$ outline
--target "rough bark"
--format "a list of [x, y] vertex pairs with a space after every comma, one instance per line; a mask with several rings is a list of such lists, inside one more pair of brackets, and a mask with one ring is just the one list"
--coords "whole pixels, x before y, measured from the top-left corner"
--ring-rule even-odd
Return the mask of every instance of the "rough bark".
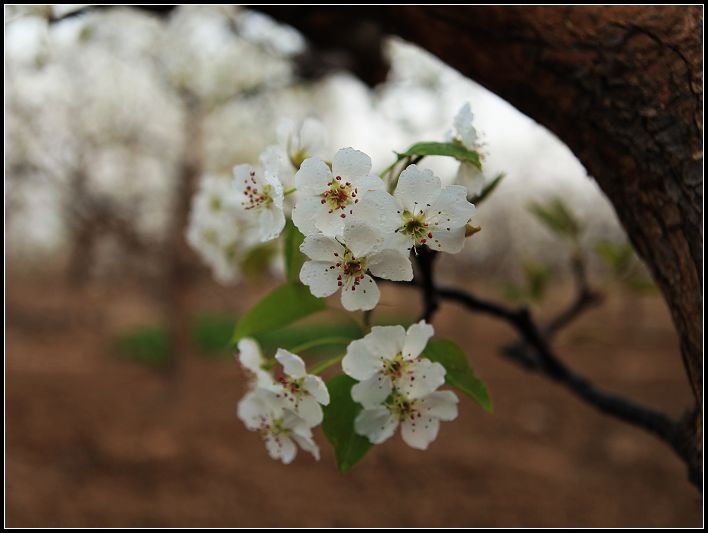
[[702, 6], [615, 6], [541, 7], [476, 6], [472, 7], [398, 6], [369, 8], [259, 7], [300, 30], [320, 46], [348, 47], [342, 31], [353, 21], [365, 20], [379, 25], [382, 33], [396, 34], [425, 48], [459, 71], [480, 83], [556, 134], [569, 146], [610, 199], [633, 245], [648, 265], [668, 305], [681, 340], [681, 352], [697, 406], [691, 419], [692, 431], [700, 443], [702, 387]]

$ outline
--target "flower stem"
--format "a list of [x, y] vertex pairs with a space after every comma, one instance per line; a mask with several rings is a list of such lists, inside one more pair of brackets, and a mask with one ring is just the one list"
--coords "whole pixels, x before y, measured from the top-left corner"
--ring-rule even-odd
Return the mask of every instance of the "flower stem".
[[343, 354], [327, 359], [323, 361], [312, 369], [311, 368], [310, 374], [319, 374], [328, 368], [336, 364], [342, 360], [345, 354]]
[[308, 350], [315, 347], [327, 345], [346, 345], [350, 343], [351, 339], [343, 337], [325, 337], [323, 338], [315, 339], [305, 342], [290, 349], [291, 352], [296, 353]]

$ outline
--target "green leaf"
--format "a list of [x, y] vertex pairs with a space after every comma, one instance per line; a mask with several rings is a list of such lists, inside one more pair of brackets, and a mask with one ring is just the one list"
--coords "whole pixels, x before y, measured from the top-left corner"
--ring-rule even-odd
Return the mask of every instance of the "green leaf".
[[524, 262], [523, 267], [526, 277], [528, 298], [534, 302], [539, 302], [545, 294], [547, 287], [553, 272], [552, 266], [542, 263], [528, 260]]
[[634, 254], [632, 247], [627, 243], [616, 243], [606, 240], [601, 240], [594, 245], [596, 251], [615, 277], [619, 278], [628, 272], [630, 268]]
[[423, 355], [432, 361], [439, 362], [446, 370], [446, 383], [456, 388], [472, 398], [488, 412], [492, 412], [492, 402], [485, 385], [475, 374], [469, 363], [466, 353], [453, 341], [446, 338], [430, 341], [424, 351]]
[[404, 157], [413, 156], [443, 156], [452, 157], [462, 162], [467, 162], [471, 163], [480, 169], [482, 168], [479, 154], [475, 151], [471, 150], [460, 144], [454, 143], [426, 142], [421, 142], [413, 145], [409, 148], [405, 152], [398, 154], [399, 160]]
[[234, 343], [243, 338], [286, 326], [300, 319], [325, 309], [325, 300], [316, 298], [312, 295], [307, 287], [298, 282], [287, 282], [272, 291], [252, 307], [239, 321], [236, 326], [232, 341]]
[[304, 240], [304, 235], [297, 229], [292, 220], [288, 220], [285, 230], [284, 252], [285, 268], [288, 281], [298, 281], [301, 268], [306, 259], [304, 254], [299, 249]]
[[500, 173], [489, 183], [484, 187], [480, 193], [474, 196], [469, 201], [478, 207], [486, 198], [490, 196], [505, 176], [505, 173]]
[[327, 381], [327, 386], [330, 396], [330, 404], [324, 407], [324, 415], [322, 426], [326, 437], [333, 446], [338, 469], [343, 473], [349, 471], [357, 462], [361, 460], [372, 446], [367, 438], [355, 433], [354, 426], [354, 420], [362, 409], [361, 405], [353, 401], [351, 397], [351, 388], [357, 382], [347, 375], [339, 375]]
[[557, 235], [571, 240], [576, 241], [582, 230], [580, 223], [575, 217], [565, 203], [560, 197], [554, 197], [547, 207], [533, 201], [528, 208], [547, 228]]

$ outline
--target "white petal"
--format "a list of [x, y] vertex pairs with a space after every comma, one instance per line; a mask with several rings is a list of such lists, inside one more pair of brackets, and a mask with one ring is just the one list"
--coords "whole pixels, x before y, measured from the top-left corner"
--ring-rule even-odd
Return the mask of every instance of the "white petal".
[[249, 338], [243, 338], [238, 343], [237, 347], [239, 352], [238, 357], [240, 364], [245, 368], [255, 374], [259, 370], [264, 362], [264, 359], [259, 345], [255, 339]]
[[458, 185], [451, 185], [443, 188], [436, 200], [432, 202], [430, 208], [426, 210], [429, 214], [429, 218], [435, 223], [438, 229], [445, 227], [449, 227], [453, 228], [463, 226], [468, 222], [475, 212], [475, 206], [467, 201], [467, 191], [465, 187]]
[[331, 263], [339, 261], [343, 256], [344, 252], [344, 248], [338, 241], [333, 238], [318, 234], [307, 236], [300, 247], [300, 251], [307, 255], [311, 260], [328, 262]]
[[353, 400], [361, 404], [366, 408], [372, 408], [382, 403], [388, 397], [392, 390], [392, 383], [390, 378], [379, 372], [368, 379], [360, 382], [354, 385], [351, 390], [351, 395]]
[[375, 356], [382, 359], [391, 359], [397, 354], [402, 352], [406, 335], [406, 330], [399, 324], [394, 326], [376, 326], [372, 327], [371, 331], [364, 339], [369, 352]]
[[249, 430], [257, 430], [260, 426], [260, 417], [268, 415], [263, 404], [255, 393], [252, 392], [245, 395], [238, 404], [237, 411], [237, 415]]
[[298, 400], [296, 410], [297, 415], [301, 417], [304, 420], [308, 427], [314, 427], [320, 424], [323, 418], [323, 412], [319, 403], [311, 396], [307, 395]]
[[258, 209], [258, 227], [260, 239], [261, 242], [266, 242], [277, 238], [283, 230], [285, 223], [285, 216], [282, 208], [279, 208], [274, 205], [267, 208], [262, 208]]
[[385, 234], [392, 233], [403, 224], [401, 214], [402, 208], [394, 197], [384, 191], [370, 191], [359, 197], [359, 201], [352, 209], [354, 217], [358, 220], [364, 221]]
[[374, 276], [394, 281], [409, 281], [413, 279], [413, 273], [412, 266], [409, 255], [398, 250], [388, 249], [369, 256], [367, 261], [368, 269]]
[[333, 237], [342, 236], [345, 224], [346, 214], [344, 219], [341, 216], [341, 211], [333, 211], [331, 214], [327, 209], [322, 209], [318, 211], [313, 220], [316, 228], [329, 237]]
[[392, 415], [386, 407], [381, 406], [374, 408], [362, 410], [355, 420], [355, 429], [356, 433], [365, 436], [374, 444], [382, 443], [393, 435], [398, 425], [398, 421], [396, 417]]
[[311, 453], [316, 460], [320, 460], [319, 448], [311, 437], [307, 438], [301, 436], [297, 434], [293, 434], [292, 437], [303, 450]]
[[465, 103], [454, 119], [454, 127], [464, 146], [470, 149], [476, 149], [478, 142], [478, 134], [473, 124], [474, 122], [474, 115], [471, 110], [469, 103]]
[[459, 184], [466, 187], [468, 191], [468, 194], [475, 195], [479, 194], [484, 187], [486, 180], [486, 175], [475, 165], [468, 162], [461, 162], [459, 166], [455, 181]]
[[366, 257], [370, 251], [375, 250], [383, 244], [384, 236], [381, 232], [376, 231], [374, 228], [362, 221], [357, 220], [353, 220], [345, 224], [343, 232], [343, 238], [346, 245], [355, 257]]
[[444, 384], [446, 371], [442, 365], [430, 361], [426, 359], [421, 359], [410, 364], [400, 378], [396, 381], [395, 385], [404, 395], [413, 400], [422, 398], [431, 393]]
[[325, 191], [328, 187], [327, 183], [332, 180], [332, 175], [330, 170], [325, 162], [317, 158], [309, 158], [304, 160], [299, 169], [295, 175], [295, 186], [301, 193], [318, 195]]
[[266, 175], [277, 175], [280, 171], [284, 163], [286, 155], [279, 145], [269, 145], [259, 156], [259, 160], [264, 169]]
[[332, 173], [335, 177], [340, 176], [349, 181], [364, 176], [368, 175], [371, 169], [371, 159], [367, 154], [349, 147], [340, 149], [335, 155], [332, 164]]
[[336, 269], [329, 269], [334, 264], [320, 261], [308, 261], [303, 264], [300, 273], [300, 278], [301, 282], [309, 287], [312, 294], [319, 298], [325, 297], [330, 295], [337, 291], [339, 287], [337, 278], [338, 274]]
[[303, 122], [300, 132], [300, 149], [305, 151], [307, 156], [311, 156], [323, 147], [326, 141], [327, 132], [324, 126], [319, 120], [309, 117], [303, 121]]
[[282, 348], [279, 348], [276, 353], [275, 358], [283, 367], [285, 374], [294, 378], [298, 379], [306, 375], [306, 370], [304, 361], [299, 356], [288, 351]]
[[406, 338], [403, 349], [403, 354], [406, 359], [414, 359], [420, 355], [430, 339], [434, 334], [434, 328], [423, 320], [410, 326], [407, 331]]
[[356, 286], [352, 285], [348, 287], [343, 287], [341, 293], [341, 299], [343, 307], [349, 311], [362, 310], [371, 310], [378, 304], [380, 296], [380, 292], [374, 280], [368, 275], [364, 275], [363, 279], [361, 279], [360, 284]]
[[434, 230], [430, 233], [434, 236], [428, 240], [427, 244], [431, 249], [448, 253], [459, 253], [463, 248], [465, 240], [465, 226], [454, 228], [443, 228]]
[[318, 231], [314, 223], [315, 217], [319, 216], [322, 212], [327, 212], [327, 207], [321, 204], [321, 198], [314, 196], [305, 196], [299, 195], [292, 212], [292, 218], [293, 222], [303, 235], [309, 235], [316, 234]]
[[432, 441], [437, 437], [439, 430], [439, 420], [436, 418], [423, 416], [412, 419], [407, 419], [401, 423], [402, 429], [401, 434], [404, 441], [411, 447], [416, 449], [425, 450]]
[[271, 458], [275, 460], [280, 460], [284, 464], [288, 464], [292, 462], [296, 455], [297, 451], [297, 447], [290, 437], [280, 434], [278, 435], [268, 434], [265, 438], [266, 447]]
[[328, 390], [323, 380], [319, 376], [307, 375], [304, 381], [304, 388], [308, 393], [314, 397], [316, 401], [323, 405], [328, 405], [330, 401], [330, 398]]
[[347, 348], [346, 353], [342, 361], [342, 368], [345, 373], [356, 380], [366, 380], [382, 369], [382, 361], [376, 356], [370, 352], [368, 345], [365, 339], [358, 339], [350, 343]]
[[455, 394], [451, 391], [435, 391], [424, 397], [420, 400], [417, 407], [423, 415], [430, 416], [441, 420], [448, 421], [454, 420], [458, 414], [458, 409], [457, 405], [459, 400]]
[[398, 181], [394, 195], [399, 202], [409, 211], [413, 213], [418, 213], [429, 204], [433, 204], [439, 194], [440, 194], [442, 185], [440, 179], [427, 169], [422, 169], [413, 164], [407, 167], [401, 174]]
[[377, 176], [363, 176], [352, 181], [352, 187], [356, 190], [358, 198], [367, 192], [371, 191], [380, 190], [382, 191], [385, 190], [385, 185], [383, 181]]

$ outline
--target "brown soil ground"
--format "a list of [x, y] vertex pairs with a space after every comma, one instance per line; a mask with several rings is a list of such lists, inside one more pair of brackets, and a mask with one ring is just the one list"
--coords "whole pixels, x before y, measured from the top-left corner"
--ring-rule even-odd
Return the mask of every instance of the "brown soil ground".
[[[456, 338], [468, 349], [473, 365], [488, 384], [495, 403], [495, 414], [487, 415], [469, 399], [462, 399], [459, 420], [444, 424], [437, 440], [426, 453], [407, 448], [398, 438], [376, 447], [348, 476], [337, 473], [330, 448], [318, 430], [323, 456], [319, 463], [302, 453], [290, 467], [270, 461], [258, 436], [247, 431], [235, 417], [235, 407], [243, 391], [242, 375], [233, 360], [188, 359], [175, 379], [167, 379], [155, 371], [112, 357], [109, 339], [132, 324], [154, 321], [160, 310], [136, 288], [117, 286], [71, 290], [57, 283], [8, 279], [6, 310], [6, 526], [16, 526], [701, 526], [701, 499], [687, 481], [683, 465], [666, 446], [644, 432], [599, 414], [550, 382], [520, 370], [497, 356], [496, 348], [513, 337], [508, 327], [447, 304], [435, 320], [439, 334]], [[592, 311], [557, 340], [557, 346], [567, 361], [602, 385], [678, 416], [691, 401], [668, 314], [659, 296], [626, 299], [614, 295], [601, 310]], [[195, 309], [222, 310], [237, 308], [253, 296], [206, 287], [195, 296]], [[404, 307], [419, 303], [412, 293], [387, 287], [383, 303]]]

